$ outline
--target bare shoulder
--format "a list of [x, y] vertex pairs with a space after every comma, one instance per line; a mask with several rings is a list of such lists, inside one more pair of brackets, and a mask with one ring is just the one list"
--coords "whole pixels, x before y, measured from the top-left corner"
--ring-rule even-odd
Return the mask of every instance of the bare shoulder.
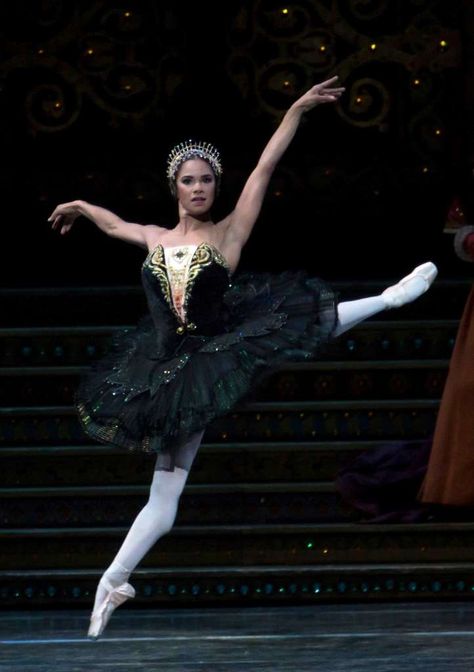
[[167, 234], [169, 234], [169, 229], [152, 224], [144, 225], [144, 235], [148, 250], [149, 252], [153, 249], [165, 239]]

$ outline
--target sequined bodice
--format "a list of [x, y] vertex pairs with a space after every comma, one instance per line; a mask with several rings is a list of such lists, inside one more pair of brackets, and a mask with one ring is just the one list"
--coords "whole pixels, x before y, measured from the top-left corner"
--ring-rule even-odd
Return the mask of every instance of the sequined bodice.
[[230, 285], [230, 269], [223, 255], [213, 246], [208, 243], [196, 245], [173, 246], [165, 248], [160, 244], [147, 256], [142, 269], [145, 289], [151, 313], [157, 324], [163, 316], [157, 315], [160, 303], [166, 306], [168, 312], [178, 324], [176, 330], [179, 333], [199, 330], [199, 327], [216, 321], [223, 295]]

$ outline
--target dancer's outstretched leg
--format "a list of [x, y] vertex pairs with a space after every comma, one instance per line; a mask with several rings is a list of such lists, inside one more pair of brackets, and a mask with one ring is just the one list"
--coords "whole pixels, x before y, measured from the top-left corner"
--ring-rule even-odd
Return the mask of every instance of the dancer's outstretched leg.
[[414, 300], [427, 291], [437, 275], [437, 268], [431, 261], [416, 267], [414, 271], [394, 285], [386, 289], [380, 295], [347, 302], [338, 303], [338, 323], [333, 336], [338, 336], [362, 321], [384, 310], [401, 306]]
[[178, 449], [179, 463], [187, 468], [175, 466], [173, 471], [155, 470], [147, 503], [136, 518], [115, 558], [100, 580], [97, 590], [88, 635], [95, 640], [101, 635], [114, 610], [127, 599], [136, 596], [133, 587], [127, 582], [131, 573], [149, 550], [159, 539], [171, 530], [175, 520], [179, 499], [183, 490], [193, 461], [204, 433], [200, 432]]

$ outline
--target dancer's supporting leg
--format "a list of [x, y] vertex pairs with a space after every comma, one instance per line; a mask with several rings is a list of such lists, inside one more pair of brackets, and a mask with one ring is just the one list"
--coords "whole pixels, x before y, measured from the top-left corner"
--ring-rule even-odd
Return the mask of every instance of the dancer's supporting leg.
[[149, 550], [159, 539], [171, 530], [175, 520], [179, 499], [184, 487], [193, 461], [204, 433], [200, 431], [178, 450], [177, 461], [182, 467], [175, 466], [173, 471], [155, 470], [147, 503], [136, 518], [115, 558], [100, 580], [96, 594], [89, 632], [89, 636], [95, 639], [102, 633], [114, 609], [127, 599], [135, 596], [135, 591], [127, 582], [131, 573]]
[[338, 336], [362, 321], [384, 310], [401, 306], [416, 299], [428, 289], [434, 280], [437, 274], [436, 266], [431, 261], [415, 268], [413, 272], [404, 278], [395, 285], [388, 288], [380, 295], [347, 302], [338, 303], [338, 324], [333, 336]]

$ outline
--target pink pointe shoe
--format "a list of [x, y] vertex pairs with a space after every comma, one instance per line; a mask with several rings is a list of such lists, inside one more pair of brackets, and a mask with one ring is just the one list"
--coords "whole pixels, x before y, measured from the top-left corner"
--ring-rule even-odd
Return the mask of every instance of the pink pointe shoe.
[[387, 308], [397, 308], [405, 304], [414, 300], [428, 290], [436, 277], [438, 272], [437, 268], [433, 262], [427, 262], [414, 269], [411, 273], [400, 280], [397, 284], [390, 287], [382, 292], [382, 296], [385, 299]]
[[99, 638], [103, 632], [114, 610], [128, 599], [135, 597], [135, 589], [128, 583], [124, 583], [115, 588], [103, 577], [101, 581], [105, 588], [109, 591], [103, 601], [92, 613], [88, 633], [89, 638], [95, 640]]

